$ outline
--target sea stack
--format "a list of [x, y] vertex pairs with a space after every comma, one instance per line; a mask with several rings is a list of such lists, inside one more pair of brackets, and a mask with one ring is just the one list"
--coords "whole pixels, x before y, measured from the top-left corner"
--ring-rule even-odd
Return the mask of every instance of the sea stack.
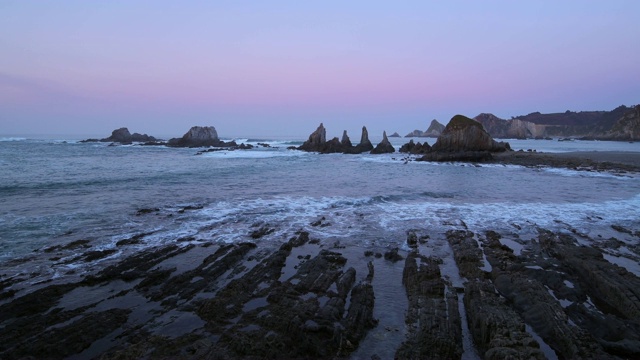
[[348, 148], [352, 148], [353, 146], [351, 142], [349, 136], [348, 138], [347, 132], [345, 129], [343, 132], [341, 143], [342, 146]]
[[395, 152], [395, 148], [393, 146], [389, 141], [387, 137], [386, 131], [384, 131], [383, 134], [383, 138], [381, 142], [372, 150], [371, 149], [371, 154], [376, 154], [391, 153]]
[[232, 146], [236, 146], [235, 142], [225, 143], [219, 139], [216, 129], [212, 126], [194, 126], [180, 138], [171, 138], [166, 145], [174, 147], [205, 147], [212, 146], [217, 147]]
[[353, 152], [354, 153], [359, 153], [368, 152], [372, 150], [374, 148], [368, 137], [368, 132], [365, 126], [363, 126], [362, 131], [360, 143], [356, 146]]
[[297, 149], [310, 152], [322, 152], [324, 146], [326, 142], [326, 130], [322, 122], [315, 131], [311, 133], [307, 141], [306, 141]]
[[82, 142], [110, 142], [124, 144], [130, 144], [134, 142], [147, 142], [156, 144], [158, 140], [154, 137], [146, 134], [141, 134], [137, 133], [131, 134], [126, 126], [112, 131], [111, 137], [104, 138], [99, 140], [97, 139], [88, 139], [80, 141]]
[[443, 132], [432, 147], [432, 150], [436, 152], [461, 152], [476, 151], [499, 152], [510, 150], [509, 143], [497, 142], [487, 133], [479, 122], [462, 115], [456, 115], [451, 120]]
[[508, 143], [500, 142], [495, 141], [484, 129], [482, 125], [478, 122], [462, 115], [456, 115], [450, 121], [443, 132], [432, 147], [430, 152], [423, 156], [420, 160], [427, 161], [484, 161], [492, 159], [491, 152], [503, 152], [511, 149]]

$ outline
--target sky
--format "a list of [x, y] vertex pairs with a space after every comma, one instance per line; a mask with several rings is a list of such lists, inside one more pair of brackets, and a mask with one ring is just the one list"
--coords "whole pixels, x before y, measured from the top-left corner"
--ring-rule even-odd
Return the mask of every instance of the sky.
[[330, 138], [347, 130], [356, 141], [364, 124], [371, 134], [426, 130], [433, 118], [446, 124], [455, 113], [473, 117], [486, 111], [504, 119], [533, 112], [604, 110], [640, 104], [640, 0], [524, 0], [312, 1], [68, 1], [0, 1], [0, 135], [29, 134], [88, 134], [105, 137], [118, 127], [156, 136], [182, 136], [192, 125], [215, 126], [221, 137], [307, 136], [323, 121]]

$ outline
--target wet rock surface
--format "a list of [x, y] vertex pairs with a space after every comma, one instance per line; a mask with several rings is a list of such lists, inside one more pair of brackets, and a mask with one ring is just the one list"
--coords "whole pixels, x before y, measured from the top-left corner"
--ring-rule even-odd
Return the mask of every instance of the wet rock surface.
[[[452, 222], [446, 234], [431, 233], [426, 229], [409, 229], [396, 240], [395, 246], [365, 248], [339, 238], [322, 242], [302, 230], [274, 245], [272, 228], [267, 224], [256, 224], [246, 235], [247, 241], [231, 244], [200, 241], [192, 237], [135, 253], [116, 261], [101, 257], [105, 250], [92, 247], [90, 241], [82, 240], [40, 250], [48, 256], [62, 257], [66, 250], [75, 252], [78, 259], [96, 256], [107, 265], [67, 281], [59, 279], [20, 288], [20, 281], [2, 275], [0, 283], [0, 358], [5, 359], [70, 357], [112, 359], [159, 358], [231, 359], [294, 358], [362, 358], [435, 359], [448, 358], [523, 359], [638, 358], [640, 354], [640, 280], [635, 273], [611, 262], [611, 257], [622, 255], [638, 259], [637, 229], [617, 225], [610, 230], [617, 238], [593, 240], [587, 235], [569, 231], [558, 233], [540, 229], [526, 242], [514, 233], [487, 231], [473, 233], [461, 222]], [[133, 247], [151, 234], [141, 233], [122, 240], [117, 249]], [[310, 229], [321, 229], [336, 218], [321, 218], [309, 224]], [[252, 240], [251, 231], [261, 232], [261, 236]]]
[[413, 251], [407, 258], [403, 273], [403, 282], [409, 302], [409, 307], [406, 317], [408, 332], [407, 339], [396, 352], [396, 358], [403, 359], [418, 359], [435, 358], [449, 359], [460, 358], [463, 352], [460, 314], [458, 310], [458, 301], [456, 293], [442, 277], [439, 267], [440, 260], [420, 255]]

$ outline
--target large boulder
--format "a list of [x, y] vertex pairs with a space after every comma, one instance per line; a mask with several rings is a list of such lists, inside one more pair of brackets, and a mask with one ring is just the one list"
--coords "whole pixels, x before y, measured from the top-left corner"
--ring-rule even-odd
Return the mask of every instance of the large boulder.
[[472, 162], [487, 161], [492, 159], [491, 153], [496, 152], [503, 152], [511, 149], [508, 143], [500, 142], [495, 141], [484, 129], [480, 123], [467, 117], [460, 115], [456, 115], [450, 121], [429, 152], [418, 160], [427, 161], [468, 161]]
[[381, 142], [372, 150], [371, 149], [371, 154], [395, 153], [395, 149], [393, 146], [389, 141], [386, 134], [385, 130], [383, 133], [383, 138]]
[[502, 152], [510, 149], [509, 143], [499, 142], [495, 141], [484, 129], [482, 125], [478, 122], [462, 115], [456, 115], [451, 120], [443, 132], [432, 147], [433, 152], [476, 152], [480, 151], [495, 152]]
[[225, 143], [219, 139], [216, 129], [212, 126], [194, 126], [180, 138], [171, 138], [166, 145], [174, 147], [205, 147], [212, 146], [216, 147], [233, 146], [237, 145], [233, 142]]

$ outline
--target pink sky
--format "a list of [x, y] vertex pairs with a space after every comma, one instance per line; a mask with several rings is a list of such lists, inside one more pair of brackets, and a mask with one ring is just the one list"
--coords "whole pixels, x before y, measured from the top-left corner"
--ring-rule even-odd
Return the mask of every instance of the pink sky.
[[181, 135], [192, 125], [214, 125], [222, 136], [306, 135], [323, 121], [333, 136], [346, 129], [354, 136], [363, 124], [373, 132], [424, 130], [434, 117], [445, 124], [457, 112], [470, 116], [489, 111], [503, 118], [534, 112], [558, 112], [568, 110], [610, 110], [618, 106], [640, 104], [640, 24], [637, 20], [640, 3], [634, 0], [590, 1], [405, 1], [393, 3], [328, 1], [313, 5], [287, 0], [254, 5], [248, 2], [190, 2], [185, 5], [165, 1], [125, 2], [62, 1], [52, 2], [2, 1], [0, 12], [0, 134], [107, 134], [116, 127], [127, 126], [133, 131], [164, 135]]

